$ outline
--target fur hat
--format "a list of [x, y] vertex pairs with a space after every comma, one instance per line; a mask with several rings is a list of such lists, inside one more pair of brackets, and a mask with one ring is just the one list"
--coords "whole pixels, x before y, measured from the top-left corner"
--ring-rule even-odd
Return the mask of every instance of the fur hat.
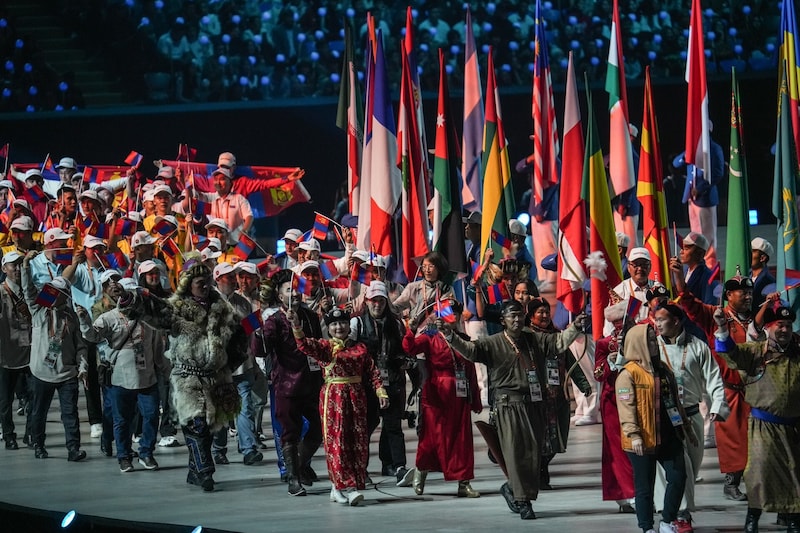
[[604, 316], [607, 321], [612, 322], [623, 319], [625, 317], [628, 303], [626, 299], [613, 305], [609, 306], [604, 309]]
[[191, 291], [190, 287], [193, 279], [197, 277], [212, 277], [212, 273], [208, 266], [203, 263], [199, 254], [195, 252], [185, 253], [185, 262], [182, 268], [175, 294], [179, 296], [187, 296]]

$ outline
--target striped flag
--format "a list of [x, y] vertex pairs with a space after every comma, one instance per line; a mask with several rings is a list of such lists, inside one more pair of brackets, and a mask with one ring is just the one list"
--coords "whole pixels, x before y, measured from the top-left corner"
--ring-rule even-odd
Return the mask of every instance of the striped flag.
[[197, 215], [210, 216], [212, 211], [212, 204], [198, 199], [195, 203], [195, 209], [194, 213]]
[[239, 235], [239, 239], [232, 251], [232, 253], [244, 261], [250, 256], [257, 246], [255, 240], [245, 233]]
[[708, 282], [709, 286], [713, 285], [715, 281], [720, 281], [721, 267], [718, 261], [711, 270], [710, 275]]
[[355, 216], [359, 216], [359, 194], [364, 131], [364, 107], [359, 80], [354, 58], [353, 32], [350, 19], [345, 19], [345, 47], [340, 86], [339, 100], [337, 112], [336, 125], [347, 133], [348, 195], [349, 212]]
[[295, 275], [292, 279], [292, 286], [294, 290], [301, 294], [307, 295], [311, 295], [313, 291], [313, 287], [311, 282], [304, 277], [300, 275]]
[[318, 240], [326, 240], [329, 229], [330, 223], [330, 219], [318, 213], [315, 216], [314, 223], [312, 229], [312, 237]]
[[[782, 2], [781, 17], [781, 30], [778, 67], [780, 79], [786, 76], [788, 95], [792, 105], [790, 109], [795, 153], [798, 161], [800, 161], [800, 61], [798, 61], [797, 38], [798, 33], [793, 1], [785, 0]], [[787, 66], [784, 71], [784, 62]]]
[[[357, 188], [358, 194], [357, 210], [358, 216], [358, 225], [356, 239], [357, 248], [368, 249], [370, 245], [371, 207], [371, 192], [372, 184], [371, 175], [373, 144], [373, 134], [375, 95], [374, 91], [376, 66], [375, 61], [377, 44], [372, 15], [367, 13], [367, 44], [365, 52], [366, 81], [363, 143], [360, 172]], [[357, 204], [353, 199], [353, 205]]]
[[53, 306], [61, 293], [61, 291], [52, 285], [48, 284], [45, 284], [40, 292], [35, 299], [35, 303], [39, 306], [49, 308]]
[[451, 324], [456, 322], [456, 317], [449, 300], [442, 301], [437, 299], [434, 305], [435, 315], [439, 318], [446, 322]]
[[[607, 179], [602, 154], [599, 143], [599, 136], [593, 113], [591, 93], [588, 97], [589, 126], [585, 153], [582, 196], [589, 206], [590, 252], [602, 252], [607, 265], [605, 282], [592, 276], [591, 302], [593, 311], [607, 308], [609, 301], [609, 291], [619, 284], [622, 278], [620, 256], [617, 248], [614, 223], [611, 207]], [[592, 330], [596, 341], [603, 336], [604, 317], [602, 312], [594, 312], [592, 316], [593, 323]]]
[[560, 259], [557, 266], [556, 295], [568, 311], [574, 314], [579, 314], [584, 306], [583, 286], [586, 276], [583, 260], [587, 255], [586, 234], [586, 205], [581, 196], [583, 173], [584, 140], [572, 53], [570, 50], [569, 57], [565, 101], [563, 151], [559, 205], [558, 242], [558, 252]]
[[132, 236], [137, 230], [137, 223], [134, 221], [127, 218], [122, 218], [117, 221], [115, 228], [115, 234], [121, 236]]
[[182, 253], [179, 247], [172, 238], [168, 238], [161, 242], [160, 246], [161, 250], [168, 258], [173, 259], [180, 256], [182, 257]]
[[54, 165], [49, 153], [48, 153], [42, 165], [41, 172], [48, 171], [55, 174], [58, 174], [54, 167]]
[[72, 264], [74, 255], [74, 250], [64, 250], [56, 252], [53, 259], [53, 263], [60, 265], [67, 266]]
[[410, 5], [407, 9], [405, 41], [401, 49], [401, 82], [397, 137], [398, 165], [402, 178], [401, 204], [402, 208], [402, 267], [407, 279], [412, 279], [418, 269], [417, 261], [430, 251], [428, 239], [429, 229], [427, 210], [428, 200], [426, 190], [426, 182], [428, 178], [427, 152], [424, 140], [424, 128], [420, 121], [421, 101], [418, 76], [413, 50], [413, 31], [411, 9]]
[[0, 146], [0, 157], [2, 157], [6, 159], [8, 159], [9, 149], [9, 143], [5, 143], [1, 148]]
[[128, 266], [128, 259], [123, 252], [117, 251], [100, 256], [100, 261], [106, 269], [126, 270]]
[[533, 161], [532, 192], [529, 210], [532, 214], [536, 206], [542, 203], [544, 190], [557, 185], [559, 180], [556, 162], [559, 152], [559, 142], [552, 85], [544, 20], [542, 17], [541, 0], [536, 1], [536, 11], [533, 90], [532, 95], [532, 109], [534, 137], [533, 142]]
[[498, 244], [502, 249], [510, 250], [512, 246], [512, 242], [509, 238], [495, 230], [492, 230], [491, 235], [492, 241]]
[[610, 130], [609, 159], [609, 171], [614, 197], [636, 186], [636, 180], [633, 163], [633, 152], [630, 139], [626, 83], [625, 79], [618, 0], [614, 0], [609, 53], [605, 89], [609, 95]]
[[178, 151], [176, 159], [191, 162], [195, 161], [197, 154], [198, 150], [189, 146], [188, 144], [179, 144]]
[[[728, 234], [737, 238], [727, 239], [726, 246], [725, 262], [726, 268], [726, 278], [733, 277], [737, 264], [746, 269], [751, 263], [751, 242], [749, 218], [749, 191], [747, 169], [745, 154], [739, 90], [735, 69], [732, 69], [730, 153], [729, 166], [729, 183], [727, 219]], [[796, 105], [792, 105], [792, 110], [796, 110]]]
[[660, 149], [660, 142], [652, 94], [649, 66], [645, 70], [644, 111], [642, 122], [641, 144], [637, 196], [642, 206], [643, 245], [650, 253], [652, 260], [651, 274], [671, 292], [672, 282], [669, 267], [669, 247], [667, 215], [663, 181], [663, 170]]
[[323, 279], [328, 280], [333, 280], [339, 277], [339, 272], [332, 260], [329, 260], [319, 263], [319, 269]]
[[175, 232], [178, 228], [168, 220], [163, 218], [153, 225], [151, 232], [157, 234], [161, 236], [166, 236], [170, 235]]
[[491, 304], [500, 303], [511, 299], [511, 297], [508, 289], [504, 282], [500, 282], [486, 287], [487, 293], [487, 301]]
[[628, 300], [628, 303], [626, 311], [626, 316], [635, 322], [636, 322], [640, 309], [642, 305], [642, 301], [637, 298], [630, 296]]
[[362, 284], [366, 285], [370, 285], [372, 278], [370, 271], [370, 267], [365, 268], [364, 265], [354, 265], [351, 274], [351, 279], [357, 281]]
[[98, 179], [99, 175], [98, 169], [86, 165], [83, 169], [83, 183], [96, 183]]
[[482, 210], [482, 141], [484, 121], [484, 110], [479, 67], [470, 9], [467, 3], [465, 27], [465, 54], [463, 98], [464, 102], [463, 113], [462, 159], [461, 173], [463, 180], [461, 192], [463, 208], [473, 212]]
[[489, 245], [493, 248], [496, 257], [501, 257], [503, 253], [501, 247], [491, 237], [493, 229], [504, 236], [508, 231], [508, 222], [514, 215], [514, 198], [506, 140], [493, 61], [493, 51], [490, 46], [488, 62], [487, 94], [485, 116], [483, 162], [483, 219], [481, 237], [481, 261]]
[[785, 280], [784, 284], [785, 288], [796, 288], [800, 283], [800, 270], [786, 269], [785, 276]]
[[191, 238], [192, 244], [195, 250], [201, 251], [210, 245], [210, 239], [203, 235], [193, 234]]
[[440, 48], [439, 53], [440, 79], [436, 126], [433, 183], [434, 187], [433, 248], [444, 255], [449, 264], [450, 272], [467, 273], [467, 261], [464, 237], [464, 226], [461, 218], [462, 214], [460, 193], [461, 189], [458, 162], [460, 153], [453, 115], [451, 111], [449, 92], [444, 54]]
[[125, 159], [124, 161], [126, 164], [136, 168], [140, 165], [143, 159], [143, 155], [135, 151], [131, 151]]
[[46, 201], [50, 198], [48, 196], [39, 184], [34, 184], [33, 186], [25, 188], [23, 192], [23, 195], [32, 205], [39, 202]]
[[[711, 180], [709, 119], [706, 74], [706, 60], [704, 52], [704, 38], [700, 0], [692, 0], [692, 5], [685, 79], [688, 85], [685, 154], [685, 163], [704, 170], [704, 176], [707, 181]], [[691, 179], [687, 179], [687, 191], [691, 186]]]
[[242, 319], [240, 323], [243, 328], [246, 335], [249, 335], [261, 328], [262, 324], [261, 313], [260, 309], [248, 315]]

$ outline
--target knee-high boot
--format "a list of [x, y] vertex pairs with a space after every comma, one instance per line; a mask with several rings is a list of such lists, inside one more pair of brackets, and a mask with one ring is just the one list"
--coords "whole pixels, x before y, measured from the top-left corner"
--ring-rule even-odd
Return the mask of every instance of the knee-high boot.
[[306, 491], [300, 482], [299, 473], [299, 462], [298, 445], [295, 443], [286, 443], [283, 448], [284, 460], [287, 470], [288, 494], [292, 496], [306, 496]]
[[745, 533], [758, 533], [759, 529], [758, 525], [758, 521], [761, 515], [762, 511], [761, 509], [752, 508], [748, 508], [747, 512], [745, 525], [744, 530]]
[[549, 464], [555, 456], [553, 455], [542, 455], [540, 463], [540, 490], [552, 490], [552, 487], [550, 483], [550, 479]]
[[312, 486], [314, 482], [318, 482], [319, 478], [311, 466], [310, 463], [313, 456], [320, 446], [320, 442], [309, 441], [308, 438], [304, 438], [299, 445], [298, 449], [299, 459], [298, 471], [299, 471], [300, 482], [304, 485], [308, 486]]
[[725, 497], [730, 500], [739, 501], [747, 501], [747, 496], [740, 491], [739, 486], [742, 476], [742, 471], [737, 471], [739, 472], [725, 473], [725, 482], [723, 492]]
[[214, 464], [211, 453], [211, 437], [204, 420], [199, 422], [197, 418], [191, 425], [183, 426], [182, 428], [189, 455], [187, 482], [188, 483], [200, 486], [206, 491], [211, 491], [214, 487], [214, 481], [212, 475], [215, 470]]

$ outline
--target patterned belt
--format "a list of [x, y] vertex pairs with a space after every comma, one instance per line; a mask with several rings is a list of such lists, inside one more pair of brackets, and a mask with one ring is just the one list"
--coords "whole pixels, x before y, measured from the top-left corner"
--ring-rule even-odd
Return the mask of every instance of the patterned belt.
[[362, 383], [362, 376], [349, 376], [347, 377], [329, 377], [325, 379], [325, 383], [332, 384], [347, 384]]
[[197, 367], [185, 364], [178, 363], [173, 367], [173, 371], [177, 374], [184, 377], [191, 375], [199, 377], [208, 378], [212, 377], [216, 374], [216, 370], [207, 370]]

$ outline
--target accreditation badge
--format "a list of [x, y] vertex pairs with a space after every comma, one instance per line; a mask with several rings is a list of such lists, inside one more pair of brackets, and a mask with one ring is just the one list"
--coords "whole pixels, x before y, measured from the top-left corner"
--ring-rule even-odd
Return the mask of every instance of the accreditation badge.
[[536, 369], [531, 369], [527, 371], [527, 375], [531, 399], [534, 402], [538, 402], [543, 400], [543, 396], [542, 389], [541, 385], [539, 381]]
[[467, 382], [466, 373], [464, 368], [455, 368], [455, 374], [456, 396], [458, 398], [466, 398], [468, 395]]

